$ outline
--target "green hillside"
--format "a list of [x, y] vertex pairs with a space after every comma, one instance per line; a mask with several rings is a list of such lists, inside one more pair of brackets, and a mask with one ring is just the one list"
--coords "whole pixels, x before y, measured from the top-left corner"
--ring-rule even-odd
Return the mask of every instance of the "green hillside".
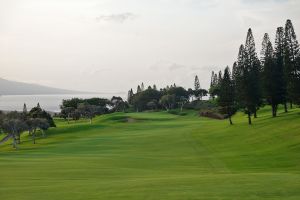
[[248, 126], [246, 116], [240, 113], [233, 118], [235, 125], [231, 127], [227, 121], [220, 121], [203, 118], [199, 118], [195, 112], [190, 112], [185, 116], [172, 115], [164, 112], [154, 113], [117, 113], [97, 117], [91, 125], [84, 121], [68, 124], [60, 119], [56, 121], [58, 128], [50, 129], [47, 133], [48, 137], [44, 139], [38, 139], [37, 144], [33, 145], [31, 139], [24, 134], [20, 150], [16, 151], [11, 147], [10, 142], [0, 145], [0, 199], [11, 200], [28, 200], [39, 199], [46, 200], [61, 199], [65, 200], [98, 199], [168, 199], [172, 200], [195, 199], [250, 199], [300, 199], [300, 109], [295, 109], [286, 114], [280, 111], [278, 118], [272, 118], [268, 107], [259, 111], [259, 118], [254, 120], [252, 126]]

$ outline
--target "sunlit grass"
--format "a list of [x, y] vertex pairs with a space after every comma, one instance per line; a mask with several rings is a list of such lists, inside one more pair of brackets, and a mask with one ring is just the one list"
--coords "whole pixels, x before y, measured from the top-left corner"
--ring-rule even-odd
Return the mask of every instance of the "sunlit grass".
[[295, 109], [287, 113], [279, 112], [279, 117], [272, 119], [269, 107], [259, 110], [259, 118], [253, 120], [253, 125], [249, 126], [245, 115], [238, 113], [233, 119], [235, 126], [230, 126], [227, 120], [222, 121], [203, 118], [199, 118], [196, 112], [189, 111], [187, 116], [172, 115], [165, 112], [133, 113], [117, 113], [97, 117], [91, 125], [85, 120], [69, 124], [61, 119], [56, 120], [58, 127], [47, 132], [47, 138], [39, 138], [36, 145], [32, 144], [31, 138], [24, 133], [19, 151], [13, 150], [9, 142], [0, 146], [0, 199], [8, 200], [13, 199], [52, 199], [164, 199], [290, 199], [300, 199], [300, 109]]

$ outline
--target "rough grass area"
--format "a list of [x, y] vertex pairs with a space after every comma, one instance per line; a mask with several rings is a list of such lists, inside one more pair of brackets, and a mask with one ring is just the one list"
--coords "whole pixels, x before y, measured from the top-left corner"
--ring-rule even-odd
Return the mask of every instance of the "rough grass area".
[[185, 116], [161, 112], [139, 113], [118, 113], [97, 117], [91, 126], [86, 120], [68, 124], [62, 120], [56, 120], [58, 127], [47, 132], [47, 139], [37, 139], [37, 144], [33, 145], [31, 139], [24, 133], [19, 151], [13, 150], [9, 141], [0, 146], [0, 200], [28, 200], [39, 199], [46, 200], [61, 199], [65, 200], [100, 199], [150, 199], [177, 200], [208, 199], [223, 200], [244, 199], [248, 200], [261, 199], [300, 199], [300, 109], [295, 109], [286, 114], [280, 111], [278, 118], [272, 118], [269, 108], [264, 108], [259, 111], [258, 119], [253, 120], [253, 125], [249, 126], [245, 115], [238, 113], [233, 119], [235, 126], [230, 126], [227, 120], [221, 121], [199, 117], [197, 112], [187, 111]]

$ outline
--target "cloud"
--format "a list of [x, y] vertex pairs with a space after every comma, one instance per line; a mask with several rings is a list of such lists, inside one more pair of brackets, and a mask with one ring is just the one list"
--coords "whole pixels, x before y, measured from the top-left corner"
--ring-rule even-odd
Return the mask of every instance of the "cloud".
[[129, 12], [125, 12], [127, 13], [112, 14], [108, 15], [98, 15], [100, 16], [96, 17], [96, 21], [98, 22], [102, 22], [104, 21], [108, 22], [123, 23], [126, 21], [135, 19], [138, 16], [134, 14]]
[[191, 71], [195, 71], [194, 72], [198, 71], [202, 72], [206, 72], [208, 73], [212, 71], [216, 71], [220, 70], [220, 67], [212, 66], [205, 65], [200, 67], [194, 66], [190, 67]]
[[187, 66], [173, 62], [161, 60], [161, 61], [156, 62], [155, 64], [151, 65], [149, 69], [154, 71], [159, 70], [166, 70], [173, 71], [181, 69], [184, 69], [189, 68]]
[[170, 64], [169, 69], [171, 71], [181, 69], [186, 68], [186, 66], [179, 64], [175, 63], [171, 63], [173, 64]]
[[272, 2], [277, 3], [286, 3], [290, 1], [288, 0], [241, 0], [242, 3], [250, 4], [257, 3], [268, 3]]

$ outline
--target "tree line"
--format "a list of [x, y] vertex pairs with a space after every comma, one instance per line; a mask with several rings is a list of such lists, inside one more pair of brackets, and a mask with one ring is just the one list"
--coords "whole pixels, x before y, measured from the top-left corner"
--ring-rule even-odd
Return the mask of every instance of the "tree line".
[[59, 117], [63, 118], [69, 122], [70, 120], [74, 120], [75, 122], [80, 119], [89, 119], [90, 123], [92, 123], [92, 120], [95, 116], [114, 112], [123, 111], [129, 107], [128, 103], [121, 98], [123, 97], [113, 96], [110, 100], [105, 98], [97, 98], [83, 99], [77, 98], [67, 99], [63, 100], [61, 107], [60, 105], [61, 111]]
[[178, 108], [182, 111], [184, 105], [188, 103], [191, 99], [195, 98], [197, 100], [201, 100], [203, 96], [207, 96], [208, 92], [207, 90], [201, 88], [198, 76], [195, 76], [194, 89], [189, 88], [188, 90], [180, 86], [176, 86], [176, 84], [171, 85], [160, 89], [157, 89], [156, 85], [148, 86], [146, 90], [144, 87], [144, 83], [138, 86], [135, 94], [131, 88], [128, 92], [127, 103], [135, 110], [133, 111], [139, 112], [147, 110], [153, 110], [164, 109], [168, 111], [172, 109]]
[[45, 131], [50, 127], [54, 127], [56, 126], [51, 115], [41, 108], [39, 104], [28, 112], [26, 105], [24, 103], [23, 112], [19, 112], [15, 111], [5, 113], [1, 111], [0, 114], [0, 131], [6, 135], [0, 142], [0, 144], [5, 142], [10, 139], [14, 140], [12, 144], [14, 148], [18, 149], [18, 145], [21, 144], [21, 134], [28, 131], [29, 136], [31, 136], [33, 142], [35, 145], [36, 141], [37, 133], [40, 132], [43, 138], [45, 135]]
[[231, 116], [239, 109], [243, 109], [248, 116], [248, 124], [252, 123], [251, 117], [257, 118], [257, 112], [262, 105], [269, 104], [272, 108], [272, 116], [276, 117], [279, 104], [284, 105], [285, 112], [288, 112], [288, 103], [292, 109], [294, 103], [300, 105], [300, 55], [299, 46], [291, 19], [287, 20], [284, 27], [277, 27], [274, 46], [270, 40], [268, 33], [264, 34], [260, 56], [257, 55], [253, 34], [251, 29], [248, 30], [245, 44], [240, 46], [237, 61], [233, 63], [232, 72], [227, 66], [222, 74], [221, 70], [218, 74], [212, 72], [210, 89], [209, 90], [210, 96], [214, 99], [217, 95], [217, 101], [221, 112], [229, 116], [230, 125], [232, 123]]

